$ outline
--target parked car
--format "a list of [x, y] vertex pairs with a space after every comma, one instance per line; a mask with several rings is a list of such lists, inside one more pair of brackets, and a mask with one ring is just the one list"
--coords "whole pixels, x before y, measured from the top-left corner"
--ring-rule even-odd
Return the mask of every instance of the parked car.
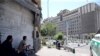
[[100, 34], [96, 34], [92, 40], [91, 39], [90, 46], [90, 55], [93, 56], [100, 56]]

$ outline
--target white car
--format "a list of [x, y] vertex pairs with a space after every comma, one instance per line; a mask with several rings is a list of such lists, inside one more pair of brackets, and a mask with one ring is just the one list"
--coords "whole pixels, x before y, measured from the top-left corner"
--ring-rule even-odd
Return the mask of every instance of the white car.
[[94, 38], [91, 40], [90, 45], [90, 55], [93, 56], [100, 56], [100, 34], [96, 34]]

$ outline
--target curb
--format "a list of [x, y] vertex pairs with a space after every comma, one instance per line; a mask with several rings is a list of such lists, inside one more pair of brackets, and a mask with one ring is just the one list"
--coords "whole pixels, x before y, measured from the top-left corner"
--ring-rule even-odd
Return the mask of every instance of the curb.
[[75, 47], [73, 48], [78, 48], [83, 47], [88, 45], [82, 45], [84, 46]]

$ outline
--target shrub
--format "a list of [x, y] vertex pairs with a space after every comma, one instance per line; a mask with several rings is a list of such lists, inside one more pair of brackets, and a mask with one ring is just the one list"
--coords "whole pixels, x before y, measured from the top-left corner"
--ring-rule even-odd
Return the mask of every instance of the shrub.
[[55, 40], [63, 40], [63, 34], [61, 33], [57, 33], [54, 37]]

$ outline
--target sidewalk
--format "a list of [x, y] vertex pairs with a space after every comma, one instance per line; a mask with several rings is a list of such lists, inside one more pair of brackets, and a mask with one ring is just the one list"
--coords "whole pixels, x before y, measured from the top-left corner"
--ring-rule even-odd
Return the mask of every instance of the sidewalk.
[[62, 50], [58, 50], [55, 48], [47, 48], [45, 45], [42, 49], [41, 47], [41, 51], [40, 49], [37, 53], [36, 52], [37, 56], [89, 56], [90, 52], [89, 54], [89, 48], [88, 50], [89, 46], [82, 47], [78, 48], [75, 48], [76, 51], [74, 55], [72, 52], [68, 52], [67, 50], [63, 50], [62, 48]]
[[80, 46], [78, 46], [78, 43], [70, 43], [66, 46], [73, 48], [77, 48], [81, 47], [86, 46], [86, 43], [79, 43]]
[[39, 56], [67, 56], [65, 55], [71, 56], [73, 54], [71, 52], [67, 52], [64, 50], [58, 50], [54, 48], [48, 48], [44, 46], [38, 53], [35, 53]]

